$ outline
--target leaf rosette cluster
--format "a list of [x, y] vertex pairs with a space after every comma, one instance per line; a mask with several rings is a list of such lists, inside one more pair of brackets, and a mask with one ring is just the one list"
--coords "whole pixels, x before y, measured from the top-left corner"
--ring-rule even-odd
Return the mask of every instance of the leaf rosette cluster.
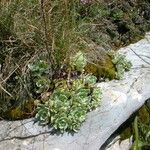
[[77, 79], [72, 82], [72, 88], [70, 89], [66, 86], [55, 89], [53, 93], [45, 104], [41, 104], [37, 107], [37, 111], [36, 118], [39, 120], [40, 124], [44, 125], [50, 123], [52, 124], [54, 128], [59, 130], [63, 132], [67, 130], [69, 131], [73, 131], [77, 132], [79, 129], [81, 125], [85, 120], [88, 112], [96, 108], [100, 105], [100, 102], [102, 94], [100, 89], [95, 87], [96, 79], [96, 77], [91, 75], [85, 75], [83, 79], [81, 78]]

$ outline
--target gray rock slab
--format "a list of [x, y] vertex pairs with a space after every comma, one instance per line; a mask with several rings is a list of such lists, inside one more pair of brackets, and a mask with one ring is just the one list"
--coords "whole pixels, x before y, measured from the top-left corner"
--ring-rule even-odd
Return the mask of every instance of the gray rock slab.
[[133, 66], [130, 72], [126, 72], [124, 79], [119, 81], [114, 80], [97, 84], [97, 86], [101, 88], [103, 92], [103, 96], [101, 104], [101, 107], [89, 113], [85, 122], [83, 123], [81, 128], [78, 133], [76, 133], [73, 135], [66, 133], [62, 135], [56, 134], [52, 132], [51, 128], [38, 126], [38, 124], [34, 124], [32, 119], [25, 120], [21, 121], [0, 121], [0, 150], [98, 150], [101, 146], [120, 125], [128, 119], [130, 115], [143, 105], [146, 100], [150, 97], [150, 37], [150, 33], [147, 33], [144, 39], [134, 44], [128, 46], [119, 50], [120, 53], [126, 54], [127, 58], [132, 62]]
[[113, 142], [109, 144], [106, 148], [106, 150], [130, 150], [131, 148], [131, 144], [132, 144], [130, 140], [131, 139], [127, 139], [120, 142], [120, 136], [118, 136], [112, 141]]

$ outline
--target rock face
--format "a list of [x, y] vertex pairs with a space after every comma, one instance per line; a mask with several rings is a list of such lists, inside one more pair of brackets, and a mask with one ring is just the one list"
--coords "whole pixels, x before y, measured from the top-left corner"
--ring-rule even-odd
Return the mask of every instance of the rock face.
[[125, 54], [128, 59], [132, 61], [133, 67], [130, 72], [126, 73], [124, 79], [120, 81], [113, 81], [101, 83], [97, 84], [97, 86], [102, 88], [103, 93], [103, 97], [101, 107], [96, 110], [89, 113], [85, 123], [84, 122], [79, 132], [73, 135], [66, 133], [62, 135], [52, 132], [51, 128], [45, 127], [41, 127], [36, 124], [34, 124], [32, 119], [20, 121], [0, 121], [0, 149], [7, 150], [70, 150], [99, 150], [101, 146], [108, 138], [122, 123], [128, 119], [130, 115], [140, 107], [150, 96], [150, 63], [148, 61], [150, 57], [150, 33], [148, 33], [144, 39], [140, 41], [135, 44], [132, 44], [127, 47], [120, 49], [120, 52]]
[[112, 145], [111, 143], [110, 146], [107, 146], [109, 147], [105, 149], [108, 150], [127, 150], [131, 149], [131, 143], [130, 139], [128, 139], [121, 141], [121, 144], [119, 140], [120, 138], [121, 137], [116, 137], [113, 141]]

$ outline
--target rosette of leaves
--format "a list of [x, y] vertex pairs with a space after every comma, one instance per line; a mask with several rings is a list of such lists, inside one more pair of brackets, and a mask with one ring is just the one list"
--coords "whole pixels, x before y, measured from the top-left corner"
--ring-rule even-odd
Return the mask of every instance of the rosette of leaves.
[[[42, 124], [46, 124], [50, 123], [54, 128], [55, 129], [59, 130], [63, 133], [65, 131], [73, 131], [77, 132], [79, 129], [81, 125], [85, 120], [88, 112], [96, 108], [100, 105], [101, 96], [102, 94], [100, 89], [95, 87], [95, 86], [97, 79], [95, 76], [88, 74], [87, 75], [83, 74], [84, 68], [86, 64], [86, 59], [83, 54], [82, 52], [78, 52], [75, 56], [71, 58], [71, 68], [81, 72], [82, 74], [76, 79], [72, 79], [71, 82], [71, 88], [69, 85], [69, 88], [66, 80], [57, 80], [55, 86], [56, 87], [57, 87], [50, 96], [48, 101], [44, 104], [37, 107], [37, 113], [36, 117]], [[36, 82], [37, 87], [42, 87], [46, 84], [46, 80], [42, 81], [44, 80]]]
[[75, 70], [83, 72], [84, 70], [85, 65], [86, 67], [87, 61], [84, 55], [80, 50], [75, 56], [71, 57], [70, 66], [71, 64], [72, 69], [76, 69]]
[[97, 78], [93, 75], [87, 74], [89, 75], [87, 75], [83, 77], [84, 81], [84, 84], [87, 84], [92, 86], [96, 84]]
[[49, 73], [48, 65], [46, 61], [42, 60], [38, 60], [32, 64], [29, 64], [28, 67], [32, 73], [33, 76], [36, 77], [40, 77], [44, 75]]
[[[81, 125], [85, 120], [88, 112], [96, 108], [100, 105], [101, 96], [102, 94], [100, 89], [95, 87], [96, 80], [97, 80], [95, 76], [90, 75], [86, 75], [84, 76], [79, 78], [72, 81], [72, 87], [71, 89], [66, 86], [66, 85], [58, 87], [54, 91], [52, 95], [50, 96], [49, 101], [45, 104], [39, 107], [38, 108], [36, 117], [40, 122], [42, 121], [42, 124], [46, 124], [50, 123], [54, 128], [62, 132], [67, 131], [73, 131], [77, 132], [79, 129]], [[46, 123], [43, 123], [44, 119]]]
[[35, 80], [36, 88], [36, 90], [37, 88], [36, 93], [41, 93], [48, 90], [50, 86], [50, 80], [48, 78], [44, 77], [41, 77]]
[[38, 60], [32, 64], [29, 64], [28, 67], [30, 69], [33, 82], [33, 83], [35, 87], [35, 89], [34, 89], [36, 93], [41, 93], [48, 90], [50, 86], [50, 79], [48, 77], [49, 70], [47, 62], [43, 60]]
[[115, 65], [116, 71], [116, 79], [123, 79], [124, 74], [125, 72], [130, 70], [132, 66], [132, 63], [126, 59], [125, 55], [119, 54], [121, 53], [117, 53], [114, 51], [109, 51], [108, 53], [109, 55], [112, 59], [113, 64]]
[[44, 104], [39, 104], [37, 108], [36, 109], [37, 112], [35, 117], [39, 122], [40, 120], [40, 124], [43, 125], [47, 125], [45, 124], [49, 123], [49, 121], [51, 114], [50, 116], [50, 111], [48, 105]]
[[102, 97], [102, 93], [100, 89], [98, 88], [94, 88], [92, 94], [91, 101], [92, 99], [90, 106], [91, 111], [92, 110], [97, 108], [100, 104], [100, 101], [99, 101]]

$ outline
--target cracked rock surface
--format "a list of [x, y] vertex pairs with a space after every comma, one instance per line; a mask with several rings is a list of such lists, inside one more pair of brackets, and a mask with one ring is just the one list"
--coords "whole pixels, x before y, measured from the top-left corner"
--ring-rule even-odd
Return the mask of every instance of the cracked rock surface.
[[150, 98], [150, 33], [147, 33], [144, 39], [136, 43], [120, 49], [119, 51], [127, 56], [128, 59], [132, 62], [133, 66], [130, 72], [127, 72], [123, 80], [117, 81], [115, 80], [107, 82], [97, 84], [98, 87], [101, 87], [103, 93], [103, 97], [101, 107], [96, 110], [89, 113], [87, 118], [78, 133], [76, 133], [73, 135], [66, 133], [62, 135], [52, 132], [51, 128], [38, 126], [38, 124], [34, 124], [33, 119], [29, 119], [21, 121], [0, 121], [0, 150], [99, 150], [101, 146], [118, 127], [129, 118], [130, 115], [140, 107], [141, 107], [148, 98]]

